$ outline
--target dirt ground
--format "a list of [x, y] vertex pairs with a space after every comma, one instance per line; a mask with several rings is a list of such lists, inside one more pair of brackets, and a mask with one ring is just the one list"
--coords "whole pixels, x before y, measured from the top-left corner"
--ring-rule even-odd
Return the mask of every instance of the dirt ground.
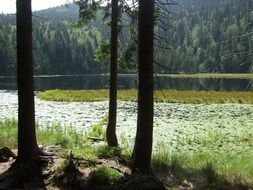
[[[153, 170], [155, 175], [149, 176], [136, 175], [131, 174], [131, 171], [127, 164], [126, 160], [122, 160], [119, 158], [104, 158], [93, 161], [77, 158], [62, 157], [56, 154], [53, 156], [42, 156], [33, 162], [26, 165], [15, 165], [15, 158], [10, 158], [4, 162], [0, 162], [0, 190], [77, 190], [81, 189], [90, 190], [164, 190], [175, 190], [210, 189], [214, 190], [218, 189], [231, 190], [251, 190], [249, 187], [239, 186], [222, 181], [217, 184], [209, 184], [205, 178], [201, 177], [186, 179], [179, 179], [170, 173], [157, 170]], [[102, 176], [94, 181], [91, 178], [91, 174], [98, 170], [101, 166], [105, 166], [118, 172], [122, 177], [115, 184], [111, 184]], [[16, 154], [17, 150], [11, 150]]]

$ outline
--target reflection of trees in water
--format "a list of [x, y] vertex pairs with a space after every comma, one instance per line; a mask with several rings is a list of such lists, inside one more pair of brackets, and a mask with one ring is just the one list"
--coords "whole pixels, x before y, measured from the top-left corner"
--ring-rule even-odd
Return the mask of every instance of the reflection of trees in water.
[[250, 88], [249, 86], [248, 90], [253, 91], [253, 80], [251, 80], [250, 83]]
[[[155, 88], [159, 90], [160, 89], [186, 90], [203, 90], [226, 91], [253, 91], [253, 84], [252, 79], [229, 79], [207, 78], [209, 79], [201, 78], [181, 78], [159, 77], [155, 76]], [[109, 87], [109, 76], [101, 75], [93, 75], [91, 76], [75, 76], [41, 77], [35, 77], [35, 90], [39, 91], [51, 89], [104, 89]], [[123, 75], [119, 76], [118, 83], [119, 89], [132, 89], [137, 88], [137, 76], [133, 75]], [[16, 90], [16, 77], [2, 77], [0, 80], [0, 89], [5, 89]]]
[[250, 79], [246, 88], [245, 87], [245, 91], [253, 91], [253, 79]]
[[[249, 83], [249, 80], [245, 79], [231, 79], [211, 78], [178, 78], [162, 77], [158, 77], [160, 78], [156, 78], [156, 89], [163, 89], [184, 90], [203, 90], [224, 91], [241, 91], [245, 90], [245, 89]], [[253, 86], [251, 83], [251, 87]]]
[[0, 80], [0, 90], [16, 90], [17, 88], [16, 80], [18, 80], [14, 77], [1, 77]]
[[124, 76], [119, 76], [118, 79], [118, 85], [119, 89], [137, 89], [137, 76], [133, 75], [129, 76], [130, 75], [122, 75]]

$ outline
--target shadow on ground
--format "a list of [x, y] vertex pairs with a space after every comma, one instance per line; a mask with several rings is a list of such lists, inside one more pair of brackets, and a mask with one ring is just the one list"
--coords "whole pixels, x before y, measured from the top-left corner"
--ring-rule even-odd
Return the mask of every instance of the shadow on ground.
[[20, 165], [14, 164], [5, 172], [0, 175], [0, 190], [48, 190], [80, 190], [78, 189], [87, 190], [163, 190], [167, 189], [176, 190], [185, 190], [189, 189], [204, 190], [247, 190], [251, 189], [240, 182], [233, 181], [233, 183], [229, 182], [220, 176], [216, 174], [215, 170], [210, 166], [199, 170], [193, 169], [186, 169], [176, 164], [164, 167], [154, 167], [154, 176], [131, 175], [127, 172], [124, 172], [126, 166], [120, 164], [118, 160], [114, 158], [113, 160], [109, 161], [105, 159], [102, 161], [95, 161], [93, 162], [82, 159], [65, 159], [61, 158], [60, 164], [55, 168], [56, 157], [50, 159], [38, 159], [26, 165]]

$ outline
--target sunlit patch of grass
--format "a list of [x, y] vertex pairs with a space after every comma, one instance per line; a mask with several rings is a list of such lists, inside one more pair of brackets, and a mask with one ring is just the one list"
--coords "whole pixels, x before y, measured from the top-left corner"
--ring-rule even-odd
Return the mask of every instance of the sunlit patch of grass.
[[117, 182], [122, 176], [119, 172], [113, 169], [106, 166], [102, 166], [90, 174], [90, 181], [94, 189], [97, 186], [109, 186]]
[[226, 182], [236, 186], [244, 186], [253, 187], [253, 159], [252, 161], [253, 152], [246, 151], [240, 154], [221, 152], [216, 152], [212, 151], [208, 152], [200, 150], [193, 152], [187, 152], [175, 154], [172, 154], [168, 152], [159, 152], [153, 155], [152, 162], [153, 167], [156, 172], [168, 172], [174, 175], [180, 179], [190, 179], [202, 177], [206, 178], [207, 182], [211, 184], [218, 184]]
[[117, 147], [116, 147], [101, 146], [97, 148], [96, 153], [97, 151], [97, 156], [100, 158], [112, 158], [119, 157], [121, 154], [122, 149]]
[[[93, 162], [91, 161], [95, 161], [99, 158], [98, 157], [96, 153], [97, 147], [95, 147], [90, 144], [84, 144], [74, 147], [69, 147], [72, 149], [74, 157], [79, 158], [85, 158], [83, 159]], [[67, 154], [67, 150], [66, 148], [62, 154], [65, 155]]]
[[[95, 135], [92, 137], [97, 137], [105, 139], [105, 131], [104, 126], [107, 121], [107, 118], [103, 118], [100, 122], [91, 127], [91, 131], [87, 134], [82, 133], [70, 125], [63, 126], [59, 123], [49, 124], [43, 127], [36, 124], [36, 132], [38, 144], [42, 145], [45, 147], [51, 145], [59, 145], [64, 149], [59, 153], [66, 156], [68, 150], [72, 149], [72, 151], [75, 157], [81, 157], [87, 160], [94, 161], [100, 157], [114, 157], [120, 155], [121, 149], [115, 148], [109, 148], [105, 146], [100, 145], [96, 146], [89, 142], [88, 137], [91, 135]], [[8, 147], [12, 149], [17, 148], [17, 141], [18, 141], [17, 137], [18, 129], [17, 125], [18, 125], [17, 121], [15, 119], [11, 120], [8, 120], [0, 122], [0, 147]]]
[[105, 130], [105, 125], [106, 125], [108, 121], [108, 117], [104, 117], [100, 122], [92, 126], [90, 131], [89, 132], [86, 136], [89, 137], [94, 137], [99, 138], [105, 140], [105, 136], [106, 136], [105, 132], [106, 128]]
[[[61, 126], [60, 123], [55, 123], [42, 127], [38, 127], [40, 126], [36, 125], [36, 132], [38, 144], [43, 144], [44, 146], [56, 144], [56, 145], [60, 145], [64, 148], [67, 148], [71, 146], [78, 146], [85, 138], [85, 136], [79, 133], [71, 126]], [[7, 120], [0, 122], [0, 144], [2, 147], [6, 146], [10, 148], [17, 148], [17, 144], [18, 138], [17, 140], [18, 128], [18, 123], [17, 121], [13, 119], [14, 120]]]
[[16, 120], [15, 119], [11, 119], [11, 120], [0, 121], [0, 146], [2, 147], [17, 148], [17, 125], [18, 125]]
[[[187, 91], [165, 90], [159, 90], [154, 92], [154, 98], [156, 102], [181, 103], [187, 103], [198, 104], [202, 103], [207, 104], [215, 103], [219, 104], [228, 103], [251, 104], [253, 103], [253, 92], [241, 92], [209, 91]], [[39, 93], [37, 96], [41, 99], [51, 101], [63, 101], [70, 102], [72, 101], [79, 102], [108, 101], [108, 90], [50, 90], [48, 91]], [[137, 91], [133, 89], [129, 90], [118, 90], [118, 100], [125, 101], [137, 101]]]

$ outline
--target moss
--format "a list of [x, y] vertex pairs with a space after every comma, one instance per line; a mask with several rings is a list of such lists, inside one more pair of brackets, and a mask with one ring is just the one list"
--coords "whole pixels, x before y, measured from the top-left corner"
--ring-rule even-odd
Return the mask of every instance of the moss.
[[102, 166], [97, 169], [98, 170], [93, 171], [90, 175], [90, 186], [94, 189], [100, 189], [99, 187], [109, 186], [117, 182], [122, 176], [119, 172], [113, 169], [106, 166]]
[[110, 147], [106, 146], [100, 146], [102, 147], [98, 147], [97, 151], [96, 151], [99, 158], [110, 158], [119, 157], [121, 154], [121, 148]]

